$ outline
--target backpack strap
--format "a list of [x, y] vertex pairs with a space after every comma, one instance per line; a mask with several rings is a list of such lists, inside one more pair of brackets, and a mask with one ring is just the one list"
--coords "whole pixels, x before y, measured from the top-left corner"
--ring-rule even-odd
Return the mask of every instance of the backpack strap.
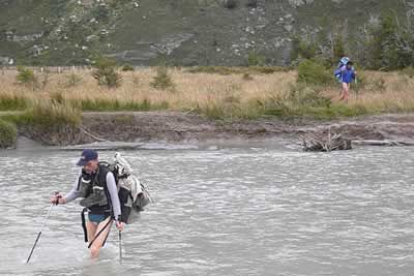
[[84, 234], [84, 240], [86, 244], [88, 242], [87, 229], [86, 225], [85, 212], [87, 212], [87, 208], [84, 208], [81, 213], [82, 226]]

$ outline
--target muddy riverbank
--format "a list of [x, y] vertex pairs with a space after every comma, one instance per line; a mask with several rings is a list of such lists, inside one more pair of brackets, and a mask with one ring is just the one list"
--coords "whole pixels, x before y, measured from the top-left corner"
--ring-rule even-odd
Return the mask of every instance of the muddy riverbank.
[[310, 134], [326, 132], [330, 129], [331, 133], [339, 133], [356, 143], [378, 145], [414, 145], [414, 114], [373, 116], [353, 118], [349, 118], [342, 120], [322, 121], [307, 119], [298, 119], [282, 120], [274, 118], [256, 120], [214, 121], [198, 115], [179, 112], [93, 112], [84, 114], [81, 126], [76, 128], [66, 127], [47, 129], [27, 126], [19, 129], [19, 135], [23, 136], [45, 145], [63, 146], [83, 144], [97, 142], [142, 142], [163, 141], [170, 142], [203, 141], [214, 140], [282, 138], [297, 140]]

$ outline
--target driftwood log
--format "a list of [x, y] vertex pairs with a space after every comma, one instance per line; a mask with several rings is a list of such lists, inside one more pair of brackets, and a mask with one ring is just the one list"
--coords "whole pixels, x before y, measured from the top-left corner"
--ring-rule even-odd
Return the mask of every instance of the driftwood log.
[[325, 133], [319, 134], [309, 135], [302, 140], [303, 151], [324, 152], [328, 152], [338, 150], [348, 150], [352, 149], [352, 144], [351, 140], [343, 138], [341, 134], [331, 134], [330, 129], [327, 134]]

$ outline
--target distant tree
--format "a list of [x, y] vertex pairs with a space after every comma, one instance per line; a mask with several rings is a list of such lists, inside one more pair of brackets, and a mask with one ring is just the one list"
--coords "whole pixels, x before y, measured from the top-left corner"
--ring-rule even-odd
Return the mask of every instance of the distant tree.
[[18, 72], [16, 78], [19, 84], [23, 85], [34, 90], [38, 88], [39, 86], [38, 78], [36, 76], [33, 70], [31, 69], [20, 66], [17, 68]]
[[413, 64], [413, 50], [410, 46], [412, 42], [412, 36], [410, 37], [408, 29], [404, 26], [398, 25], [392, 12], [388, 11], [389, 12], [384, 12], [380, 18], [380, 22], [377, 26], [373, 26], [370, 31], [368, 38], [366, 42], [368, 59], [368, 66], [373, 69], [392, 70], [404, 68]]
[[108, 87], [109, 88], [116, 88], [120, 86], [122, 81], [122, 77], [121, 76], [117, 71], [117, 66], [116, 61], [108, 58], [103, 57], [99, 57], [96, 61], [94, 65], [95, 69], [92, 74], [92, 75], [97, 81], [99, 85], [103, 85]]
[[247, 0], [246, 6], [250, 8], [257, 8], [258, 4], [258, 0]]
[[238, 1], [236, 0], [224, 0], [223, 2], [223, 6], [228, 9], [235, 9], [238, 5]]
[[344, 42], [342, 36], [338, 35], [336, 35], [333, 41], [333, 64], [337, 63], [338, 60], [345, 55], [345, 51]]

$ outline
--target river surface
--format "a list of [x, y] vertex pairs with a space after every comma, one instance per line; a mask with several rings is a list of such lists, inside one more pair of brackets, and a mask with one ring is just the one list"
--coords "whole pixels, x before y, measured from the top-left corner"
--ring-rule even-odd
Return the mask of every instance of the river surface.
[[[148, 183], [155, 202], [143, 213], [140, 222], [128, 226], [122, 236], [123, 264], [119, 265], [118, 236], [114, 226], [98, 263], [91, 263], [83, 237], [80, 218], [81, 207], [75, 202], [53, 208], [29, 264], [24, 264], [51, 204], [47, 203], [53, 191], [68, 192], [78, 173], [75, 163], [81, 152], [44, 149], [0, 151], [0, 209], [2, 216], [0, 223], [0, 275], [138, 275], [157, 276], [200, 275], [241, 276], [250, 275], [311, 276], [337, 275], [351, 276], [414, 275], [414, 179], [413, 147], [360, 147], [352, 151], [329, 153], [305, 153], [281, 143], [240, 143], [234, 145], [160, 149], [121, 152], [142, 179]], [[109, 160], [113, 152], [101, 152], [101, 159]]]

